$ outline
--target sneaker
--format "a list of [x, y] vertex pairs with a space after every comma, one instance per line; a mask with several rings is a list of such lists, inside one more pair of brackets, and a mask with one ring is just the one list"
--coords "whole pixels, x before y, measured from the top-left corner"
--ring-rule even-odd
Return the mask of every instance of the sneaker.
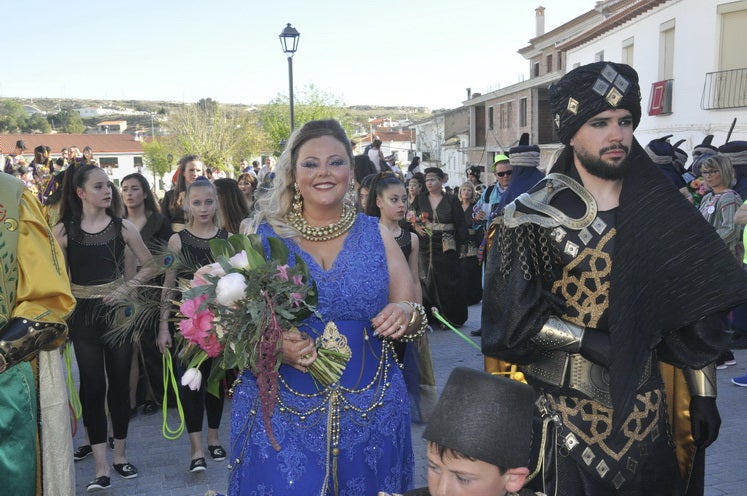
[[137, 468], [133, 465], [129, 463], [124, 463], [120, 464], [114, 464], [112, 465], [115, 470], [122, 478], [129, 479], [135, 478], [138, 476], [138, 472]]
[[109, 488], [111, 485], [110, 478], [107, 476], [101, 476], [91, 481], [87, 485], [87, 492], [94, 492], [100, 490]]
[[716, 365], [716, 370], [724, 370], [728, 368], [728, 367], [725, 362], [721, 361], [718, 361]]
[[208, 446], [208, 450], [211, 457], [214, 461], [224, 461], [227, 455], [223, 447], [219, 445], [214, 445], [212, 446]]
[[742, 387], [747, 387], [747, 375], [744, 375], [744, 376], [732, 378], [731, 381], [733, 384]]
[[194, 473], [206, 471], [207, 467], [206, 462], [204, 457], [199, 457], [199, 458], [192, 460], [189, 468], [189, 472]]
[[90, 445], [83, 445], [74, 450], [73, 455], [74, 461], [79, 461], [84, 459], [92, 454], [92, 449]]

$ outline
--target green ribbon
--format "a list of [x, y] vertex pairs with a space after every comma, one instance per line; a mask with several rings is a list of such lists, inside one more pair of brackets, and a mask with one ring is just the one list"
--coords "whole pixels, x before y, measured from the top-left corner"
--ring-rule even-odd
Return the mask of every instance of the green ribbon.
[[431, 310], [433, 316], [434, 316], [443, 324], [448, 328], [459, 336], [468, 343], [474, 347], [481, 352], [481, 347], [467, 336], [454, 327], [441, 315], [436, 307], [432, 307]]
[[[164, 391], [162, 403], [162, 414], [163, 418], [162, 427], [162, 436], [168, 440], [175, 440], [179, 438], [184, 431], [185, 427], [185, 419], [182, 405], [180, 399], [176, 377], [173, 368], [173, 363], [170, 350], [166, 349], [162, 355], [163, 373], [163, 389]], [[170, 382], [174, 391], [179, 420], [179, 425], [173, 430], [168, 424], [168, 388]]]
[[70, 404], [74, 417], [76, 420], [80, 418], [82, 414], [82, 408], [78, 391], [75, 386], [73, 375], [72, 358], [72, 346], [69, 340], [64, 346], [63, 351], [64, 360], [66, 368], [66, 383], [68, 390]]

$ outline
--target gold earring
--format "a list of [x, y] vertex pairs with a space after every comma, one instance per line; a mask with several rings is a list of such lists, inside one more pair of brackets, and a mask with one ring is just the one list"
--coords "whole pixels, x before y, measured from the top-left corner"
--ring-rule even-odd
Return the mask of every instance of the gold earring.
[[292, 203], [292, 212], [295, 214], [300, 216], [302, 214], [303, 206], [303, 199], [301, 195], [300, 190], [297, 183], [294, 183], [294, 195]]

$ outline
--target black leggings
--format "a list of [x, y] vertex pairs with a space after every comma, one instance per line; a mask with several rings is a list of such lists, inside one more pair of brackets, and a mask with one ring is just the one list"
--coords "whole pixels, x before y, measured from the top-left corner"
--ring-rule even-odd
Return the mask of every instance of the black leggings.
[[207, 384], [212, 364], [212, 359], [208, 359], [199, 367], [202, 374], [202, 380], [200, 390], [193, 391], [188, 387], [180, 385], [179, 392], [184, 412], [186, 425], [188, 433], [202, 432], [203, 422], [203, 410], [206, 414], [208, 427], [212, 429], [219, 429], [223, 410], [224, 400], [224, 388], [222, 383], [219, 387], [219, 399], [207, 392]]
[[91, 444], [105, 443], [107, 438], [107, 423], [105, 405], [106, 397], [111, 418], [114, 438], [126, 440], [129, 422], [129, 380], [132, 346], [129, 341], [117, 346], [108, 345], [101, 339], [107, 328], [106, 317], [100, 314], [102, 306], [99, 300], [79, 300], [78, 306], [70, 322], [70, 330], [80, 377], [80, 387], [79, 391], [83, 414], [83, 422], [87, 429], [89, 438]]

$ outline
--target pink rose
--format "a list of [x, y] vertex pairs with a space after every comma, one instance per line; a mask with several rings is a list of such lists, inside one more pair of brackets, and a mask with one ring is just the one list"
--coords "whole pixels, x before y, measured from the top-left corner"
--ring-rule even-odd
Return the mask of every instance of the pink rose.
[[193, 278], [190, 282], [190, 287], [192, 288], [204, 285], [210, 284], [209, 281], [202, 277], [203, 276], [196, 273], [195, 274]]
[[220, 264], [216, 262], [199, 268], [195, 273], [195, 276], [204, 276], [206, 275], [220, 277], [224, 276], [226, 274]]
[[200, 347], [207, 353], [208, 357], [214, 358], [220, 356], [224, 348], [219, 341], [217, 335], [210, 333], [203, 340], [201, 344], [200, 342]]
[[189, 318], [193, 318], [197, 313], [201, 304], [207, 300], [207, 295], [201, 295], [194, 298], [185, 300], [180, 307], [180, 312], [185, 316]]
[[289, 265], [285, 264], [286, 265], [278, 265], [277, 268], [278, 271], [276, 275], [278, 277], [284, 281], [288, 281], [289, 279], [288, 273]]
[[300, 306], [303, 299], [303, 298], [301, 294], [302, 293], [294, 292], [289, 295], [291, 299], [293, 306], [299, 307]]
[[294, 274], [291, 279], [294, 284], [298, 285], [302, 285], [303, 281], [303, 276], [300, 274]]
[[214, 314], [209, 310], [204, 310], [191, 318], [186, 319], [179, 321], [179, 328], [182, 335], [186, 339], [198, 345], [205, 339], [208, 334], [208, 332], [212, 327], [212, 322], [214, 318]]

